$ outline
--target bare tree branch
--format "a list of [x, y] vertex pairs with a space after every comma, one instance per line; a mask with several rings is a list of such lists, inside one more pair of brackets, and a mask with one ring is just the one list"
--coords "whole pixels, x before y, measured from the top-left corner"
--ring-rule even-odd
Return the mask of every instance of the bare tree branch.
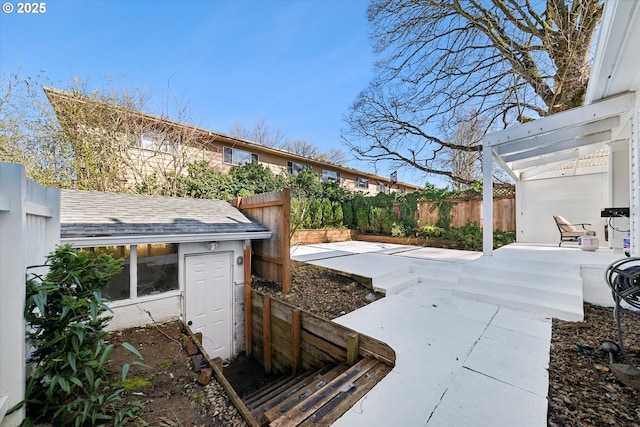
[[[462, 117], [481, 116], [483, 131], [550, 114], [580, 105], [585, 93], [590, 66], [589, 54], [594, 35], [602, 14], [602, 1], [596, 0], [371, 0], [368, 11], [375, 51], [380, 55], [376, 65], [376, 77], [356, 99], [345, 119], [347, 125], [341, 136], [360, 160], [391, 161], [396, 167], [402, 164], [443, 176], [450, 176], [456, 183], [469, 181], [446, 168], [450, 162], [438, 161], [438, 157], [455, 150], [478, 153], [482, 147], [450, 139]], [[429, 163], [430, 167], [420, 166]]]

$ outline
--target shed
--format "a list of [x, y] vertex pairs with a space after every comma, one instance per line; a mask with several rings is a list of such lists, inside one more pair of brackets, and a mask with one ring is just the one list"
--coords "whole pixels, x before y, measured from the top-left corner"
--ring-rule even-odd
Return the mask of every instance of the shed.
[[227, 359], [244, 350], [244, 316], [245, 248], [252, 240], [270, 238], [272, 234], [267, 228], [243, 214], [229, 203], [220, 200], [196, 199], [72, 190], [61, 190], [61, 243], [68, 243], [79, 249], [100, 253], [109, 253], [124, 260], [124, 271], [110, 283], [103, 293], [114, 313], [109, 328], [120, 329], [182, 317], [194, 332], [203, 332], [203, 345], [209, 356]]

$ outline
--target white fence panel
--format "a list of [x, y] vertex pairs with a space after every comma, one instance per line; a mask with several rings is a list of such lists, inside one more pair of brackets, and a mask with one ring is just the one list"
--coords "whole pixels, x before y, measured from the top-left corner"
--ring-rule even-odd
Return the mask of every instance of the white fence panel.
[[23, 310], [25, 299], [25, 276], [27, 266], [43, 264], [46, 256], [60, 242], [60, 191], [42, 186], [26, 178], [24, 166], [0, 162], [0, 366], [0, 427], [12, 427], [20, 424], [24, 416], [24, 411], [17, 411], [10, 415], [4, 416], [7, 410], [23, 399], [26, 377], [26, 349]]

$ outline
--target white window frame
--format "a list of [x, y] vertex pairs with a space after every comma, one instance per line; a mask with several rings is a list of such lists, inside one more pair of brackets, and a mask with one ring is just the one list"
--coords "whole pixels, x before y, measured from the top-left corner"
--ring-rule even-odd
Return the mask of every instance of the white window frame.
[[[247, 151], [225, 146], [223, 149], [223, 163], [233, 165], [241, 165], [245, 163], [252, 162], [258, 163], [259, 159], [258, 154], [252, 153]], [[227, 161], [230, 156], [231, 161]]]
[[296, 176], [301, 172], [306, 169], [310, 167], [309, 166], [305, 164], [291, 161], [287, 161], [287, 173], [292, 176]]
[[356, 188], [360, 188], [367, 189], [369, 188], [369, 179], [367, 178], [360, 177], [356, 177]]
[[340, 172], [329, 170], [323, 169], [322, 172], [322, 182], [328, 183], [329, 182], [333, 182], [340, 183]]
[[159, 152], [170, 154], [177, 154], [179, 150], [180, 145], [178, 141], [172, 141], [170, 137], [166, 133], [158, 131], [145, 131], [140, 134], [140, 137], [138, 143], [138, 147], [144, 150]]

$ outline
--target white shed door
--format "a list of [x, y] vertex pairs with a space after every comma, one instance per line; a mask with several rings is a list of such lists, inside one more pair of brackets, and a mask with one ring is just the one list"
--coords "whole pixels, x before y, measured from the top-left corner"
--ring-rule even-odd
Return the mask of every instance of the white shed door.
[[232, 338], [232, 284], [231, 253], [214, 253], [201, 255], [185, 256], [185, 309], [186, 319], [192, 331], [202, 333], [203, 347], [211, 358], [219, 357], [223, 359], [231, 358]]

